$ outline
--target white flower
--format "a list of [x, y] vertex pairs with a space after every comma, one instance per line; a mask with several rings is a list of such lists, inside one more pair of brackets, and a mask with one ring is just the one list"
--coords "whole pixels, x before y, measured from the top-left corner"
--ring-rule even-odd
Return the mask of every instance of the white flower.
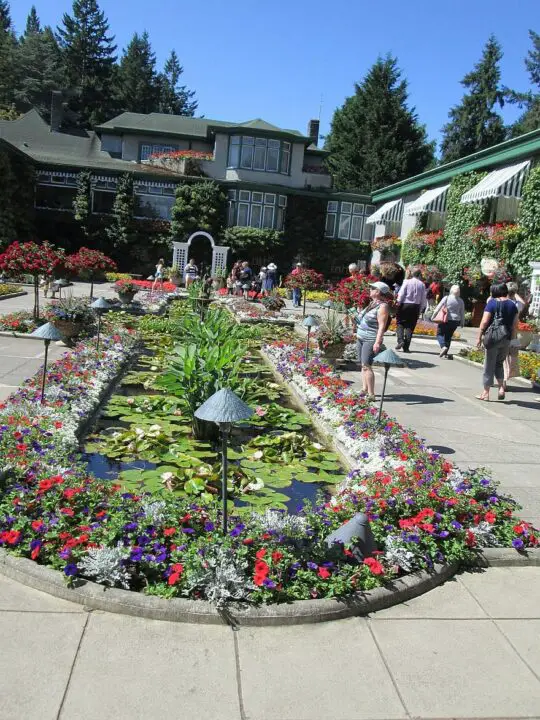
[[322, 450], [323, 448], [323, 447], [320, 443], [314, 442], [312, 443], [312, 447], [316, 449], [317, 450]]
[[252, 459], [253, 459], [257, 460], [262, 458], [263, 456], [263, 451], [259, 450], [254, 453], [253, 452]]
[[165, 472], [161, 474], [161, 478], [165, 483], [172, 481], [172, 480], [175, 476], [175, 474], [174, 473], [169, 471], [170, 472]]

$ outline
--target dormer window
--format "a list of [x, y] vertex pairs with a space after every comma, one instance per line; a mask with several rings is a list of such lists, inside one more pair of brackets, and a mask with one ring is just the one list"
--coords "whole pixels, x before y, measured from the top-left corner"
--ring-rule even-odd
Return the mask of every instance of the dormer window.
[[291, 143], [286, 141], [248, 136], [232, 135], [229, 144], [228, 168], [251, 170], [263, 172], [290, 174]]

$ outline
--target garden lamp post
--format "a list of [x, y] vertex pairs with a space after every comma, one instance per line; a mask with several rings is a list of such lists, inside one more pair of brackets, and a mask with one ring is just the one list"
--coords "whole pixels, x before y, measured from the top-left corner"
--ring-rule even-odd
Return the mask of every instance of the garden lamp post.
[[323, 303], [322, 307], [326, 308], [327, 312], [327, 321], [329, 321], [330, 316], [330, 312], [334, 307], [334, 303], [330, 300], [328, 300]]
[[228, 388], [223, 388], [215, 393], [198, 408], [194, 414], [199, 419], [216, 423], [220, 428], [222, 439], [222, 499], [223, 507], [222, 530], [224, 535], [227, 531], [227, 478], [228, 472], [227, 449], [228, 437], [232, 423], [249, 418], [253, 414], [253, 410]]
[[311, 329], [318, 326], [319, 322], [317, 318], [311, 315], [309, 315], [302, 321], [302, 325], [307, 329], [307, 333], [306, 346], [305, 353], [306, 361], [308, 360], [309, 352], [309, 345], [310, 341]]
[[62, 335], [52, 323], [46, 323], [31, 333], [30, 336], [44, 340], [45, 350], [42, 384], [41, 389], [41, 404], [44, 404], [44, 398], [46, 378], [48, 354], [49, 345], [51, 341], [58, 341], [62, 339]]
[[375, 356], [372, 364], [384, 366], [385, 371], [383, 384], [377, 421], [380, 422], [381, 418], [384, 399], [387, 379], [388, 374], [390, 367], [405, 367], [406, 363], [391, 349], [386, 349]]
[[95, 312], [97, 316], [98, 320], [97, 338], [96, 347], [96, 352], [99, 350], [102, 316], [106, 311], [110, 309], [111, 305], [107, 300], [103, 298], [99, 298], [93, 302], [90, 306]]

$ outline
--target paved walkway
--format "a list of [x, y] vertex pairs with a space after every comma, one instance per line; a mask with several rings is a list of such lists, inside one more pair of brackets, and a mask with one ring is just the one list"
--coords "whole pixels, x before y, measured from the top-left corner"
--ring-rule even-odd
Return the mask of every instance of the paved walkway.
[[[240, 628], [169, 623], [91, 611], [33, 590], [0, 576], [0, 720], [134, 720], [150, 718], [182, 720], [397, 720], [403, 718], [529, 718], [540, 718], [540, 568], [525, 568], [492, 568], [484, 572], [463, 574], [418, 599], [367, 617], [317, 625], [276, 628]], [[484, 405], [471, 398], [479, 385], [480, 371], [454, 361], [439, 361], [434, 343], [416, 340], [410, 368], [391, 371], [386, 408], [457, 460], [466, 464], [488, 463], [507, 487], [525, 503], [525, 517], [538, 517], [539, 407], [536, 394], [519, 388], [504, 405]], [[42, 362], [32, 340], [0, 339], [0, 363], [14, 383]], [[12, 310], [0, 303], [0, 313]], [[357, 372], [346, 376], [357, 382]]]

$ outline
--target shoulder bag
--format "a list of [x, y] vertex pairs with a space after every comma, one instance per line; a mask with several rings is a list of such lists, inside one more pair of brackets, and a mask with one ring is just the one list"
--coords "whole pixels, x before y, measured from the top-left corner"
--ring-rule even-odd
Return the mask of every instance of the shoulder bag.
[[484, 333], [483, 343], [485, 348], [488, 349], [493, 347], [503, 340], [509, 338], [509, 332], [504, 322], [501, 309], [501, 303], [498, 299], [495, 313], [493, 315], [491, 324]]
[[446, 323], [448, 320], [448, 307], [447, 309], [448, 298], [446, 298], [444, 304], [437, 313], [432, 319], [432, 322], [441, 323]]

